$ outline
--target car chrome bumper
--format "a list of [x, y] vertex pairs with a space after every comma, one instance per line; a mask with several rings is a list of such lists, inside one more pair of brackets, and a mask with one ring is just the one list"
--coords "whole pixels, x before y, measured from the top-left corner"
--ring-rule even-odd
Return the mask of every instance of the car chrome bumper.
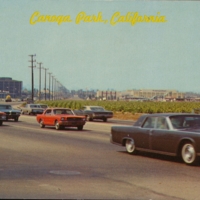
[[85, 121], [60, 121], [59, 124], [63, 126], [78, 126], [85, 125]]

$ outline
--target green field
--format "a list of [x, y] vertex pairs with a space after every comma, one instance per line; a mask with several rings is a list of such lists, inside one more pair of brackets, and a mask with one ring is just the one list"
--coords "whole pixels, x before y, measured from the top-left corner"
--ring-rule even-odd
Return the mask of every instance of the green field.
[[120, 112], [124, 113], [126, 112], [134, 114], [137, 113], [166, 113], [164, 112], [171, 113], [190, 113], [194, 111], [192, 110], [198, 110], [200, 107], [200, 102], [140, 102], [112, 101], [94, 101], [68, 100], [60, 100], [56, 101], [40, 101], [40, 103], [42, 103], [46, 104], [51, 107], [61, 107], [75, 109], [79, 109], [83, 106], [88, 105], [92, 105], [101, 106], [108, 110], [110, 110], [114, 112]]

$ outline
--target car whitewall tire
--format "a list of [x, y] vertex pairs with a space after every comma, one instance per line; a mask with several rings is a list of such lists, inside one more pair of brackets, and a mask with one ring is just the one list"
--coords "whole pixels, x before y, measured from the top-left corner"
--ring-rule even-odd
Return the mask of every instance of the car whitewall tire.
[[193, 144], [188, 142], [189, 143], [185, 143], [182, 147], [181, 154], [181, 156], [183, 160], [186, 164], [191, 165], [196, 164], [197, 158], [196, 151]]
[[93, 119], [88, 115], [87, 114], [86, 120], [89, 121], [93, 121]]
[[18, 121], [18, 117], [15, 117], [14, 120], [16, 123]]
[[41, 121], [39, 123], [41, 128], [44, 128], [46, 126], [43, 124], [43, 120], [39, 120]]
[[83, 130], [83, 125], [79, 126], [76, 128], [79, 130]]
[[127, 139], [125, 144], [127, 152], [130, 154], [135, 154], [136, 152], [135, 145], [133, 140]]
[[107, 122], [107, 118], [103, 118], [103, 121], [106, 122]]
[[56, 130], [60, 130], [61, 128], [61, 127], [58, 121], [57, 122], [56, 120], [55, 125]]

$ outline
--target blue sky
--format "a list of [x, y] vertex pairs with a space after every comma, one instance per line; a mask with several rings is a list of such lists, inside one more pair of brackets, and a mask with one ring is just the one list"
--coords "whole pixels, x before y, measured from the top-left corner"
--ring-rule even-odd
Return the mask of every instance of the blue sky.
[[[97, 0], [84, 0], [80, 1], [72, 0], [0, 0], [0, 52], [1, 68], [0, 77], [11, 77], [16, 80], [22, 80], [25, 88], [31, 88], [31, 64], [29, 55], [36, 54], [36, 67], [34, 70], [34, 87], [38, 89], [39, 83], [39, 71], [37, 62], [43, 62], [42, 67], [48, 68], [48, 72], [52, 73], [60, 83], [70, 90], [73, 89], [97, 89], [102, 90], [113, 89], [119, 91], [131, 89], [173, 89], [184, 92], [187, 91], [200, 92], [200, 33], [200, 2], [196, 1], [146, 1], [116, 0], [111, 1]], [[128, 22], [117, 23], [114, 27], [110, 23], [110, 18], [117, 12], [124, 16], [129, 12], [134, 13], [138, 12], [140, 16], [165, 16], [167, 22], [163, 23], [137, 23], [133, 26]], [[63, 15], [70, 15], [72, 22], [68, 23], [66, 22], [59, 25], [55, 22], [39, 22], [33, 25], [30, 24], [30, 18], [37, 11], [42, 15], [54, 15], [58, 16]], [[88, 15], [97, 15], [101, 13], [103, 20], [107, 20], [107, 23], [81, 22], [77, 25], [75, 22], [77, 16], [80, 12], [84, 12]], [[44, 87], [44, 70], [42, 70], [42, 87]], [[48, 86], [48, 75], [47, 77], [47, 88]]]

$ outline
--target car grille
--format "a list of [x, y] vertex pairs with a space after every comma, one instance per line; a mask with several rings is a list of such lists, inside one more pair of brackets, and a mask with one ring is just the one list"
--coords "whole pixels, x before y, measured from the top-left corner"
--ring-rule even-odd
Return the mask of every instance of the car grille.
[[82, 121], [82, 118], [67, 118], [67, 121]]
[[21, 113], [17, 112], [5, 112], [7, 116], [8, 115], [19, 115]]
[[16, 112], [11, 112], [12, 116], [13, 115], [19, 114]]

